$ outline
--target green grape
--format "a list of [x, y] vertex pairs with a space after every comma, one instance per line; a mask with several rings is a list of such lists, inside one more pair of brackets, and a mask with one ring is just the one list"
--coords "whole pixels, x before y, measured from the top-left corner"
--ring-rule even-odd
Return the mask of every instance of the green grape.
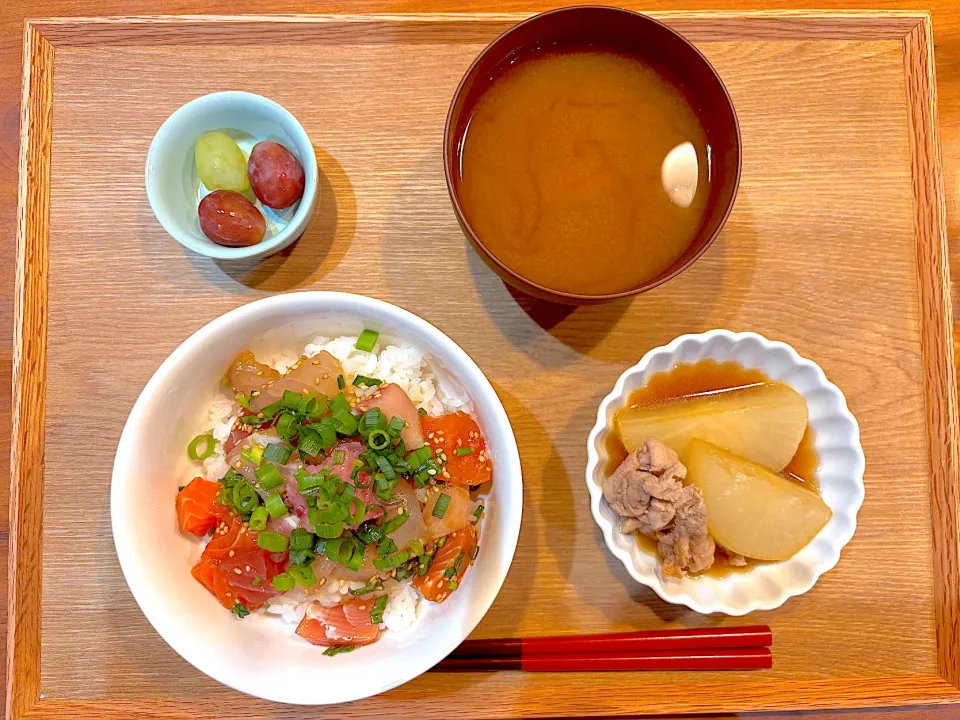
[[210, 190], [230, 190], [244, 193], [249, 187], [246, 159], [236, 142], [223, 132], [215, 131], [204, 134], [197, 142], [195, 148], [195, 160], [201, 181]]

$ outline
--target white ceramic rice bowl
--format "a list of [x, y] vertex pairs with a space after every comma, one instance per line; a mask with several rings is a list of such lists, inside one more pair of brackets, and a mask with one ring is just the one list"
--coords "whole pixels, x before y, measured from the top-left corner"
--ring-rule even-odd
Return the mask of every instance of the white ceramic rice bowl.
[[[652, 589], [667, 602], [684, 605], [700, 613], [724, 613], [737, 616], [778, 607], [789, 598], [807, 592], [822, 574], [837, 565], [841, 550], [854, 535], [857, 514], [864, 498], [863, 476], [865, 463], [856, 420], [848, 409], [843, 394], [814, 362], [798, 355], [788, 344], [770, 341], [757, 334], [714, 330], [698, 335], [684, 335], [647, 353], [638, 364], [621, 374], [612, 392], [599, 405], [597, 423], [589, 436], [586, 480], [591, 500], [591, 510], [608, 547], [636, 581]], [[658, 558], [640, 548], [634, 536], [619, 532], [618, 517], [603, 497], [601, 486], [606, 461], [605, 438], [611, 430], [614, 413], [624, 405], [631, 392], [644, 384], [649, 376], [681, 364], [707, 359], [737, 362], [744, 367], [761, 370], [772, 379], [787, 383], [806, 399], [820, 463], [818, 473], [822, 497], [833, 513], [831, 520], [804, 549], [786, 561], [756, 565], [750, 572], [722, 577], [705, 576], [676, 579], [661, 575]]]
[[[516, 442], [505, 410], [484, 374], [459, 346], [423, 319], [388, 303], [356, 295], [328, 292], [302, 292], [269, 297], [230, 311], [197, 331], [169, 356], [146, 385], [129, 416], [118, 447], [111, 482], [111, 518], [117, 552], [125, 578], [143, 613], [172, 648], [202, 672], [230, 687], [264, 699], [295, 704], [327, 704], [347, 702], [380, 693], [415, 678], [445, 657], [473, 630], [493, 602], [507, 574], [517, 544], [522, 508], [521, 472]], [[266, 356], [287, 349], [300, 349], [316, 335], [357, 335], [364, 327], [379, 330], [384, 338], [397, 337], [429, 354], [432, 369], [460, 383], [471, 397], [475, 415], [486, 439], [495, 470], [486, 513], [481, 525], [480, 554], [458, 590], [443, 604], [424, 603], [417, 623], [407, 633], [385, 633], [376, 644], [333, 658], [294, 635], [292, 626], [258, 612], [242, 620], [226, 610], [189, 574], [203, 547], [198, 540], [178, 531], [174, 503], [177, 487], [199, 467], [187, 459], [186, 444], [208, 424], [208, 406], [220, 390], [219, 381], [232, 359], [244, 348]]]

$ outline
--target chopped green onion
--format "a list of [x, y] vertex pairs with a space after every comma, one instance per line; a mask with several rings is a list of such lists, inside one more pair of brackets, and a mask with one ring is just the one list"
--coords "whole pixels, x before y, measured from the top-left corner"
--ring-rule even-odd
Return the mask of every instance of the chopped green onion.
[[382, 428], [386, 429], [386, 421], [382, 411], [378, 408], [372, 408], [363, 413], [360, 420], [359, 427], [360, 434], [365, 436], [374, 429]]
[[297, 411], [299, 409], [302, 396], [301, 394], [290, 390], [284, 390], [281, 400], [281, 407], [284, 409]]
[[298, 432], [298, 423], [295, 416], [288, 413], [283, 413], [280, 417], [277, 423], [276, 428], [277, 434], [282, 438], [288, 441], [292, 439]]
[[329, 401], [329, 409], [333, 414], [338, 410], [342, 410], [346, 412], [350, 412], [351, 408], [349, 401], [345, 397], [341, 391]]
[[296, 475], [297, 488], [302, 493], [316, 487], [320, 487], [327, 479], [327, 475], [325, 471], [321, 470], [320, 472], [310, 474]]
[[396, 569], [393, 577], [396, 581], [400, 582], [412, 576], [416, 570], [416, 560], [403, 565]]
[[247, 396], [243, 393], [237, 393], [235, 396], [235, 401], [239, 403], [243, 407], [249, 410], [251, 409]]
[[458, 582], [454, 580], [449, 580], [448, 585], [449, 590], [454, 591], [458, 589]]
[[282, 408], [282, 401], [277, 401], [264, 408], [261, 412], [265, 419], [273, 418]]
[[454, 453], [457, 456], [466, 456], [472, 454], [473, 450], [471, 447], [463, 447], [455, 449]]
[[475, 561], [479, 553], [479, 547], [478, 545], [473, 547], [471, 551], [471, 562]]
[[288, 461], [293, 451], [290, 447], [280, 443], [270, 443], [264, 448], [263, 457], [266, 459], [281, 465], [285, 465]]
[[454, 578], [459, 573], [462, 562], [465, 557], [465, 552], [460, 551], [455, 561], [454, 565], [448, 568], [444, 572], [444, 576], [449, 579]]
[[267, 422], [267, 418], [261, 418], [257, 415], [247, 415], [239, 418], [240, 424], [251, 425], [259, 425], [265, 422]]
[[337, 384], [339, 389], [341, 390], [345, 389], [346, 384], [345, 381], [344, 377], [341, 373], [337, 378]]
[[266, 528], [268, 517], [268, 512], [264, 506], [258, 506], [251, 514], [249, 522], [250, 528], [257, 531], [263, 530]]
[[235, 601], [232, 611], [241, 619], [249, 615], [251, 611], [238, 601]]
[[414, 555], [419, 557], [423, 555], [425, 551], [424, 543], [419, 537], [410, 543], [410, 550]]
[[398, 551], [398, 547], [395, 541], [388, 537], [384, 537], [378, 544], [377, 550], [380, 556], [387, 556]]
[[426, 416], [427, 415], [427, 411], [424, 408], [420, 407], [422, 408], [418, 408], [418, 414], [422, 416]]
[[355, 597], [360, 597], [366, 594], [379, 591], [383, 589], [383, 585], [381, 581], [375, 578], [371, 583], [361, 588], [355, 590], [351, 590], [351, 594]]
[[259, 576], [255, 576], [251, 582], [251, 585], [255, 587], [259, 585], [262, 581], [262, 578]]
[[393, 518], [384, 523], [381, 527], [381, 529], [384, 533], [389, 535], [401, 527], [409, 519], [410, 514], [402, 510]]
[[[204, 460], [212, 455], [216, 446], [216, 440], [211, 434], [203, 434], [195, 437], [188, 445], [188, 455], [191, 460]], [[202, 452], [198, 452], [198, 447], [201, 442], [205, 444]]]
[[370, 448], [376, 451], [382, 451], [388, 449], [391, 443], [391, 439], [387, 432], [379, 429], [375, 429], [368, 434], [367, 443]]
[[393, 434], [393, 435], [397, 435], [407, 426], [407, 422], [403, 418], [396, 416], [391, 418], [387, 430]]
[[300, 550], [295, 550], [291, 549], [289, 555], [291, 564], [302, 565], [307, 565], [312, 564], [316, 557], [314, 553], [310, 549]]
[[431, 513], [432, 516], [439, 519], [443, 518], [450, 503], [451, 497], [447, 494], [441, 492]]
[[282, 552], [288, 550], [288, 541], [287, 537], [280, 533], [267, 530], [259, 532], [257, 536], [257, 543], [259, 547], [270, 552]]
[[395, 477], [394, 481], [388, 480], [382, 472], [376, 472], [374, 475], [375, 493], [383, 500], [387, 501], [392, 498], [394, 489], [398, 481]]
[[383, 622], [383, 613], [386, 607], [388, 599], [388, 595], [380, 595], [375, 601], [370, 614], [371, 623], [375, 624], [379, 624]]
[[364, 352], [372, 352], [379, 337], [379, 332], [372, 330], [364, 329], [356, 341], [356, 348]]
[[254, 443], [249, 447], [244, 447], [241, 451], [241, 458], [246, 461], [256, 466], [261, 465], [264, 449], [259, 444]]
[[376, 459], [376, 463], [378, 467], [388, 481], [392, 481], [396, 479], [396, 472], [385, 457], [377, 456]]
[[302, 414], [315, 419], [320, 417], [326, 412], [328, 405], [328, 398], [325, 394], [312, 393], [303, 408]]
[[355, 531], [355, 535], [365, 544], [372, 544], [377, 542], [382, 539], [384, 535], [379, 527], [371, 521], [363, 524]]
[[260, 504], [260, 499], [255, 489], [249, 483], [245, 482], [239, 482], [233, 487], [232, 494], [233, 505], [239, 510], [241, 514], [246, 514], [251, 512]]
[[351, 480], [357, 480], [358, 476], [360, 472], [364, 466], [364, 463], [358, 460], [355, 460], [352, 467], [350, 476]]
[[336, 444], [337, 440], [336, 428], [330, 418], [324, 417], [319, 424], [313, 427], [317, 427], [323, 444], [323, 448], [326, 449], [331, 447]]
[[341, 409], [334, 412], [333, 417], [334, 424], [338, 432], [343, 435], [349, 436], [356, 433], [358, 425], [356, 418], [349, 412]]
[[441, 547], [445, 544], [446, 540], [446, 536], [439, 538], [436, 544], [438, 549], [439, 548]]
[[290, 545], [291, 549], [300, 550], [308, 550], [313, 548], [314, 542], [313, 534], [309, 531], [303, 528], [296, 528], [291, 531], [290, 540]]
[[332, 646], [325, 649], [322, 654], [329, 657], [333, 657], [337, 655], [351, 652], [357, 649], [358, 646]]
[[324, 448], [324, 442], [319, 431], [308, 425], [300, 426], [298, 442], [298, 449], [302, 457], [315, 456]]
[[232, 385], [230, 381], [227, 377], [222, 377], [220, 380], [220, 384], [224, 387], [228, 388], [232, 387]]
[[276, 492], [274, 492], [267, 497], [264, 504], [272, 519], [278, 519], [287, 514], [287, 509], [280, 494]]
[[478, 506], [478, 508], [473, 512], [474, 517], [478, 518], [479, 519], [482, 515], [486, 507], [482, 504]]
[[332, 455], [332, 464], [336, 466], [337, 465], [342, 465], [345, 463], [346, 455], [343, 450], [335, 450]]
[[[274, 465], [266, 464], [255, 469], [255, 476], [261, 487], [265, 490], [270, 490], [278, 486], [283, 483], [283, 479], [278, 469]], [[267, 447], [274, 447], [273, 444]]]
[[404, 550], [385, 558], [377, 557], [373, 560], [374, 566], [379, 570], [389, 570], [400, 566], [409, 559], [408, 553]]
[[320, 523], [315, 525], [315, 529], [314, 531], [317, 536], [322, 538], [331, 539], [339, 537], [343, 531], [344, 525], [342, 521], [339, 521], [335, 523]]
[[350, 519], [352, 524], [359, 525], [362, 521], [367, 509], [366, 503], [358, 497], [351, 497], [347, 506], [350, 510]]
[[228, 488], [232, 488], [236, 483], [244, 480], [245, 478], [233, 468], [230, 468], [224, 476], [220, 480], [221, 484]]
[[179, 486], [178, 487], [178, 492], [182, 492], [185, 487], [186, 486], [181, 485]]
[[311, 566], [309, 565], [291, 565], [287, 570], [293, 577], [297, 584], [306, 587], [311, 587], [317, 584], [317, 578]]
[[433, 452], [429, 445], [425, 445], [420, 448], [414, 450], [407, 454], [405, 460], [414, 470], [419, 471], [423, 469], [424, 464], [429, 460], [433, 459]]
[[354, 379], [352, 383], [355, 386], [359, 386], [364, 385], [368, 387], [375, 387], [381, 385], [383, 380], [372, 378], [362, 375], [357, 375]]
[[272, 580], [273, 587], [280, 592], [284, 592], [293, 589], [296, 583], [294, 578], [290, 572], [281, 572], [274, 576]]

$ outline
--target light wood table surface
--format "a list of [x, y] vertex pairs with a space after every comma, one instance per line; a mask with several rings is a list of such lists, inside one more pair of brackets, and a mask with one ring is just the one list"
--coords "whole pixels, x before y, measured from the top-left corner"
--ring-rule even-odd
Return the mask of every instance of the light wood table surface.
[[[515, 0], [431, 0], [392, 2], [388, 0], [334, 0], [327, 2], [284, 2], [277, 0], [251, 0], [248, 4], [211, 0], [6, 0], [0, 8], [0, 325], [7, 330], [0, 334], [0, 465], [8, 475], [10, 420], [10, 386], [19, 123], [19, 114], [23, 20], [28, 17], [163, 14], [310, 13], [325, 12], [538, 11], [557, 6], [550, 2]], [[737, 0], [648, 0], [648, 10], [767, 9], [880, 9], [931, 10], [933, 16], [948, 227], [953, 274], [960, 275], [960, 96], [960, 0], [917, 0], [913, 3], [896, 0], [771, 0], [764, 2], [744, 2]], [[916, 708], [750, 716], [757, 718], [777, 717], [858, 720], [943, 720], [960, 717], [960, 707], [946, 708]], [[0, 554], [6, 559], [8, 547], [7, 484], [0, 487]], [[0, 593], [0, 630], [6, 631], [6, 593]], [[0, 584], [6, 588], [6, 562], [0, 565]]]

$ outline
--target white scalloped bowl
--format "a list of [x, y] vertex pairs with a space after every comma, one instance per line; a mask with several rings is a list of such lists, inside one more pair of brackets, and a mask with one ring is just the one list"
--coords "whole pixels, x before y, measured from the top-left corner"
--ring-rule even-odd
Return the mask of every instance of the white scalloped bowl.
[[[789, 598], [809, 591], [821, 575], [836, 566], [842, 549], [854, 535], [857, 514], [864, 498], [863, 476], [865, 464], [857, 422], [848, 409], [843, 394], [813, 361], [803, 358], [786, 343], [770, 341], [757, 334], [714, 330], [698, 335], [684, 335], [647, 353], [638, 364], [621, 374], [612, 392], [600, 404], [597, 423], [589, 436], [586, 475], [593, 517], [601, 529], [607, 546], [637, 582], [649, 587], [668, 603], [681, 604], [703, 614], [719, 612], [739, 616], [753, 611], [777, 608]], [[711, 576], [672, 578], [660, 574], [658, 557], [641, 549], [633, 536], [619, 532], [618, 517], [603, 498], [601, 486], [606, 459], [605, 438], [611, 430], [614, 413], [625, 405], [630, 392], [644, 385], [650, 376], [678, 365], [705, 359], [738, 362], [742, 367], [761, 370], [772, 379], [787, 383], [805, 398], [820, 460], [817, 474], [823, 499], [834, 514], [829, 522], [806, 547], [786, 561], [758, 565], [747, 573], [716, 577]]]

